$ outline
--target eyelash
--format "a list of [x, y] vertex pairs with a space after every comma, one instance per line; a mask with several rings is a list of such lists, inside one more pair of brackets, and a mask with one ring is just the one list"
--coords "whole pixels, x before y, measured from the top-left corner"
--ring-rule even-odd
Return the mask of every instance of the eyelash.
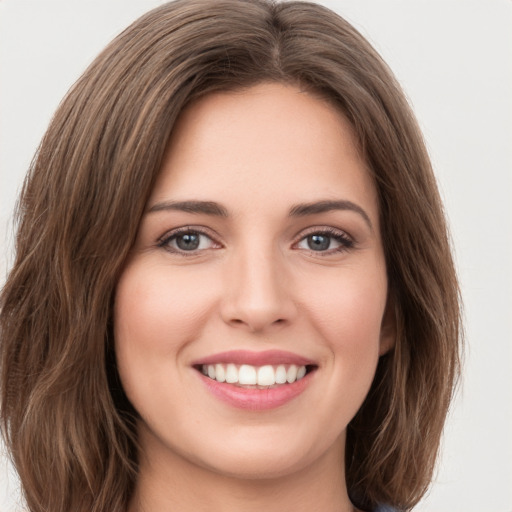
[[344, 252], [349, 250], [355, 247], [355, 241], [344, 232], [335, 228], [327, 227], [323, 227], [321, 228], [311, 228], [305, 233], [301, 233], [300, 238], [294, 245], [295, 246], [309, 237], [315, 235], [325, 236], [336, 241], [340, 244], [339, 247], [322, 251], [316, 251], [310, 248], [308, 252], [322, 257]]
[[192, 235], [198, 235], [206, 237], [210, 240], [215, 247], [213, 248], [218, 248], [222, 247], [221, 244], [217, 243], [211, 235], [210, 233], [203, 229], [196, 227], [186, 226], [184, 227], [175, 229], [171, 233], [167, 233], [158, 240], [157, 246], [162, 248], [174, 254], [186, 257], [195, 256], [200, 252], [206, 250], [203, 249], [187, 251], [182, 249], [171, 247], [169, 244], [181, 235], [191, 234]]
[[[354, 248], [355, 242], [347, 234], [340, 230], [333, 228], [324, 227], [320, 228], [311, 228], [305, 233], [301, 233], [300, 237], [297, 241], [293, 243], [293, 247], [295, 248], [309, 237], [314, 235], [325, 236], [339, 243], [339, 247], [322, 251], [316, 251], [312, 249], [305, 249], [311, 253], [321, 257], [344, 252]], [[170, 246], [170, 243], [181, 235], [189, 234], [207, 237], [211, 242], [214, 247], [210, 248], [222, 248], [222, 245], [215, 240], [208, 231], [197, 227], [187, 226], [176, 229], [169, 233], [167, 233], [158, 240], [157, 246], [175, 254], [186, 257], [196, 256], [198, 253], [208, 249], [196, 249], [188, 251]]]

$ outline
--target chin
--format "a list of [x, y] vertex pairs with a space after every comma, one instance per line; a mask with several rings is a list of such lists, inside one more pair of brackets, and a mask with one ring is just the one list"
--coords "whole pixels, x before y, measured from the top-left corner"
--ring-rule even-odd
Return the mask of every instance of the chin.
[[213, 464], [208, 464], [209, 461], [203, 466], [206, 470], [214, 472], [225, 477], [243, 480], [274, 480], [287, 477], [300, 471], [309, 465], [310, 461], [304, 458], [304, 454], [298, 450], [294, 454], [284, 453], [274, 453], [269, 456], [268, 454], [247, 452], [241, 457], [239, 453], [230, 455], [224, 454], [222, 460], [218, 460]]

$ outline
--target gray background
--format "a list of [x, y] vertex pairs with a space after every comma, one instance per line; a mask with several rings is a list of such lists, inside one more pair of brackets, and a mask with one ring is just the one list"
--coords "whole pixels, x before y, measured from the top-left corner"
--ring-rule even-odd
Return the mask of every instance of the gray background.
[[[512, 0], [333, 0], [322, 2], [344, 16], [368, 37], [392, 68], [405, 89], [422, 126], [439, 181], [451, 227], [465, 304], [467, 346], [464, 381], [447, 423], [439, 469], [431, 491], [416, 510], [423, 512], [512, 512], [512, 193]], [[164, 2], [151, 0], [0, 0], [0, 284], [4, 279], [12, 257], [12, 209], [26, 169], [51, 116], [66, 91], [109, 40], [143, 12]], [[0, 457], [0, 512], [20, 511], [17, 481], [5, 457]]]

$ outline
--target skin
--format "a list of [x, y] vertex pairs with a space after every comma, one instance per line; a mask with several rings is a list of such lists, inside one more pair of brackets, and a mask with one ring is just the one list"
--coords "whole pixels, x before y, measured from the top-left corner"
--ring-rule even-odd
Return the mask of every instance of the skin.
[[[116, 289], [115, 316], [116, 356], [125, 392], [140, 415], [138, 430], [141, 449], [140, 474], [130, 512], [179, 510], [184, 511], [354, 511], [345, 487], [344, 458], [346, 427], [362, 403], [371, 385], [379, 356], [389, 350], [395, 338], [387, 306], [387, 277], [380, 233], [377, 194], [347, 120], [328, 103], [293, 86], [267, 82], [243, 91], [208, 95], [187, 108], [178, 120], [130, 257]], [[284, 350], [312, 359], [317, 367], [303, 393], [281, 407], [262, 411], [243, 410], [220, 401], [207, 390], [192, 362], [220, 351], [239, 350]], [[345, 208], [299, 216], [288, 215], [296, 204], [324, 201], [349, 201], [363, 212]], [[165, 208], [170, 201], [193, 201], [219, 202], [226, 211], [224, 216]], [[203, 231], [197, 250], [180, 251], [173, 230], [184, 227]], [[315, 251], [307, 243], [312, 232], [327, 237], [328, 249]]]

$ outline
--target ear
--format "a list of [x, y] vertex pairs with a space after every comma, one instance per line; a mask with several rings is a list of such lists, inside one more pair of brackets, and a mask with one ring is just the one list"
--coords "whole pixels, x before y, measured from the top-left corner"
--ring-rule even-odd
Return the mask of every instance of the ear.
[[388, 293], [388, 297], [383, 317], [381, 327], [380, 338], [379, 357], [387, 353], [394, 348], [396, 341], [397, 326], [396, 325], [396, 317], [395, 302], [392, 292]]

